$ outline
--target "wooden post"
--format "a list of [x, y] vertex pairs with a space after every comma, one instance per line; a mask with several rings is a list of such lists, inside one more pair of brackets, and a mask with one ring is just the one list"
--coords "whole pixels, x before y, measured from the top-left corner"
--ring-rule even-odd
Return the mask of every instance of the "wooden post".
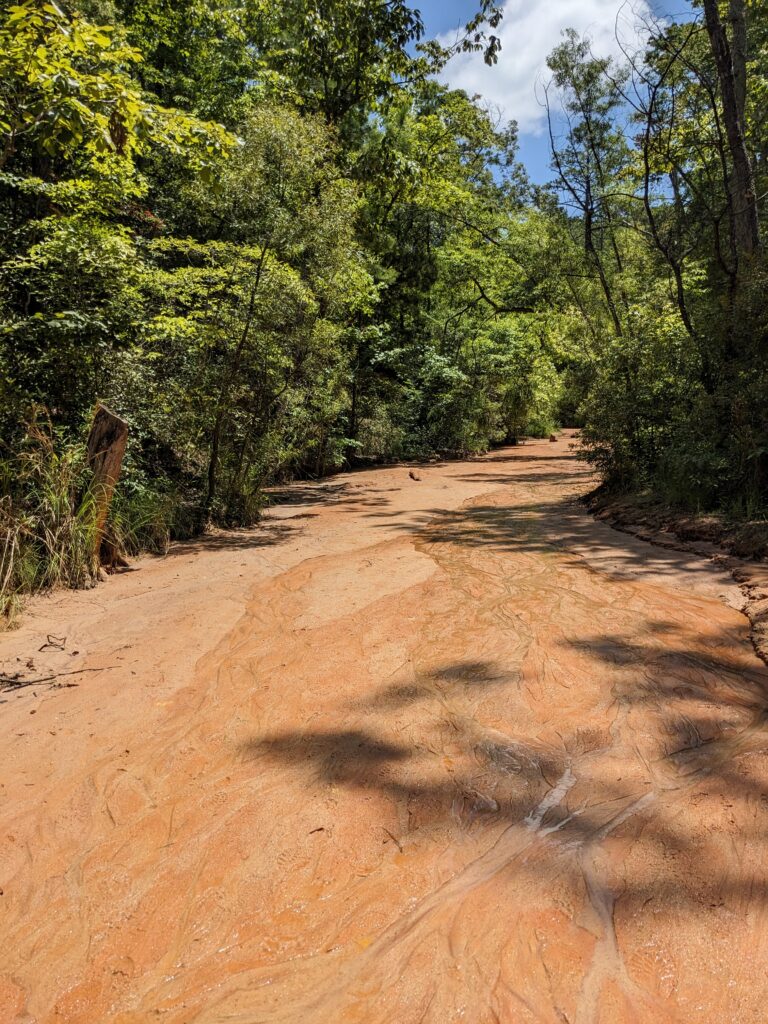
[[94, 538], [94, 554], [97, 559], [101, 559], [105, 527], [114, 490], [119, 477], [128, 437], [128, 425], [104, 405], [98, 404], [96, 409], [87, 447], [88, 462], [93, 472], [93, 485], [96, 504], [96, 526]]

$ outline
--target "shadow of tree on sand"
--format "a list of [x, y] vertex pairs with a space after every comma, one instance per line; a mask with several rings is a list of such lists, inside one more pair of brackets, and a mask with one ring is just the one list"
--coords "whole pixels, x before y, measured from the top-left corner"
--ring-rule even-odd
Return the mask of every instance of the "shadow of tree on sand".
[[[745, 672], [743, 662], [716, 651], [705, 655], [696, 636], [670, 641], [667, 623], [648, 621], [649, 644], [634, 637], [598, 634], [568, 643], [597, 670], [606, 672], [613, 711], [588, 724], [544, 738], [514, 730], [514, 703], [521, 698], [519, 680], [501, 665], [477, 659], [448, 664], [408, 682], [394, 681], [369, 697], [348, 703], [349, 726], [338, 729], [305, 729], [255, 737], [242, 752], [266, 773], [288, 765], [305, 773], [307, 787], [343, 786], [353, 792], [378, 791], [393, 800], [409, 823], [397, 843], [415, 842], [432, 828], [487, 833], [491, 843], [506, 830], [546, 834], [563, 872], [582, 885], [582, 854], [613, 835], [627, 840], [635, 852], [624, 868], [618, 899], [674, 903], [677, 911], [699, 912], [708, 901], [732, 896], [764, 900], [768, 892], [768, 673], [759, 666]], [[474, 711], [478, 693], [509, 709], [509, 727], [490, 729]], [[722, 830], [733, 832], [732, 842], [752, 849], [749, 864], [735, 848], [731, 861], [722, 861]], [[681, 882], [679, 864], [688, 864], [688, 877]], [[728, 647], [729, 636], [718, 638], [718, 650]], [[518, 868], [535, 871], [536, 859]], [[561, 798], [549, 800], [558, 787], [564, 790]], [[689, 814], [692, 800], [699, 808], [697, 816]], [[756, 875], [755, 859], [767, 865]]]

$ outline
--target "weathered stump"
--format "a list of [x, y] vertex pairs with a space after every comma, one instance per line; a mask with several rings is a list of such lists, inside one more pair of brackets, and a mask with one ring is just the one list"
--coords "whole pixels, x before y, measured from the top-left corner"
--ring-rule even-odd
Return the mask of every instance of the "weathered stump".
[[98, 404], [96, 410], [87, 446], [88, 463], [93, 473], [92, 485], [96, 507], [94, 542], [94, 555], [101, 561], [106, 554], [105, 564], [114, 564], [121, 560], [115, 550], [106, 551], [107, 546], [114, 550], [114, 545], [105, 544], [105, 528], [115, 487], [119, 477], [128, 437], [128, 425], [104, 405]]

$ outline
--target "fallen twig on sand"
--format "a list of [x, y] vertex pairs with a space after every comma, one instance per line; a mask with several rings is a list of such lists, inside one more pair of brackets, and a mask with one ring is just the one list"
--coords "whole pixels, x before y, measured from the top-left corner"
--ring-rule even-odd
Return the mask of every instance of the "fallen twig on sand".
[[67, 637], [58, 637], [48, 633], [45, 643], [39, 648], [39, 652], [43, 652], [49, 649], [59, 650], [63, 651], [66, 645]]
[[86, 668], [62, 673], [57, 673], [44, 677], [40, 677], [32, 679], [24, 679], [20, 673], [12, 675], [6, 675], [0, 674], [0, 692], [25, 688], [35, 685], [63, 686], [72, 686], [77, 684], [57, 684], [55, 681], [62, 677], [89, 672], [99, 672], [106, 669], [94, 668]]
[[400, 853], [403, 853], [403, 847], [401, 843], [387, 828], [382, 826], [383, 830], [387, 835], [396, 845]]

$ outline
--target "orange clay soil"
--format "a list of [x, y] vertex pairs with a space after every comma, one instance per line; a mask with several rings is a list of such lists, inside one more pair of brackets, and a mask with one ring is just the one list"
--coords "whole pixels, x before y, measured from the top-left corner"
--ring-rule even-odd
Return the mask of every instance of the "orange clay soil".
[[[176, 546], [166, 559], [147, 559], [93, 591], [34, 601], [17, 632], [2, 637], [2, 671], [78, 685], [57, 690], [44, 683], [0, 695], [0, 1021], [30, 1024], [193, 1024], [485, 1024], [764, 1023], [768, 1017], [768, 671], [753, 654], [737, 588], [722, 571], [693, 555], [655, 548], [592, 520], [573, 500], [593, 483], [564, 438], [420, 470], [417, 482], [400, 466], [287, 487], [259, 529]], [[66, 642], [38, 653], [49, 633]]]

